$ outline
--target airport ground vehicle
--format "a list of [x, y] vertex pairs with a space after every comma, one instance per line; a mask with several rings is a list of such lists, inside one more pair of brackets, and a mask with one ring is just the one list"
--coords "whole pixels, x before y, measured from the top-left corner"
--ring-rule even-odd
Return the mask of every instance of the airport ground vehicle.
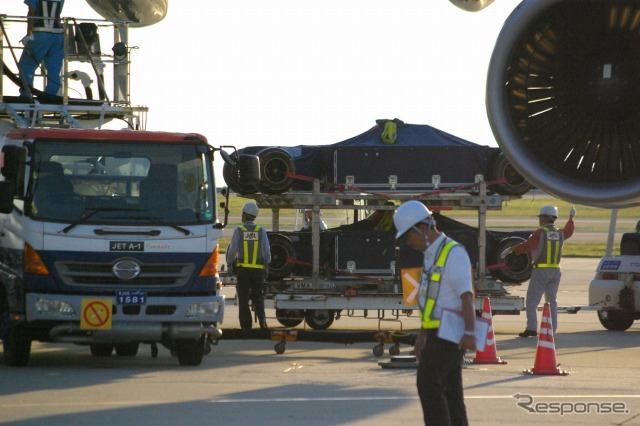
[[[96, 27], [95, 23], [84, 27], [73, 18], [65, 18], [66, 39], [77, 41], [65, 51], [65, 69], [73, 62], [88, 63], [104, 72], [97, 64], [113, 64], [113, 95], [107, 96], [104, 74], [86, 80], [88, 90], [91, 83], [98, 83], [100, 99], [69, 99], [67, 92], [70, 73], [65, 73], [63, 96], [49, 96], [34, 89], [28, 97], [0, 96], [0, 144], [2, 156], [0, 191], [0, 332], [6, 364], [18, 366], [28, 364], [32, 341], [65, 342], [88, 346], [94, 356], [109, 356], [114, 352], [119, 356], [135, 356], [141, 344], [150, 344], [152, 355], [158, 355], [157, 342], [168, 347], [182, 365], [199, 365], [211, 342], [222, 335], [218, 327], [225, 313], [218, 272], [218, 243], [224, 226], [218, 218], [213, 162], [215, 150], [201, 134], [144, 131], [146, 107], [132, 106], [128, 95], [129, 51], [125, 44], [120, 57], [106, 55], [91, 47], [100, 43], [97, 37], [87, 40], [71, 36]], [[116, 43], [127, 42], [127, 22], [100, 22], [100, 28], [113, 26]], [[123, 120], [131, 130], [94, 130], [113, 120]], [[25, 18], [0, 16], [4, 34], [6, 22], [17, 22], [26, 29]], [[14, 46], [0, 38], [1, 45], [15, 57]], [[5, 67], [9, 81], [18, 77]]]
[[[329, 328], [334, 320], [342, 315], [371, 317], [380, 321], [399, 321], [401, 316], [409, 316], [417, 306], [407, 298], [411, 290], [406, 288], [405, 271], [422, 265], [421, 255], [407, 247], [397, 247], [390, 219], [401, 201], [418, 198], [434, 211], [457, 209], [474, 210], [478, 212], [478, 229], [467, 226], [435, 213], [443, 230], [459, 240], [470, 251], [474, 267], [474, 283], [479, 301], [485, 295], [491, 297], [494, 313], [517, 314], [524, 308], [524, 299], [510, 295], [505, 287], [527, 280], [530, 274], [530, 257], [526, 255], [511, 258], [509, 268], [497, 258], [500, 250], [523, 241], [529, 233], [494, 233], [485, 229], [487, 211], [500, 209], [506, 197], [499, 195], [486, 195], [486, 184], [483, 180], [469, 186], [478, 187], [478, 194], [466, 192], [443, 194], [437, 192], [417, 194], [413, 192], [399, 193], [392, 191], [369, 194], [348, 190], [341, 193], [319, 192], [320, 183], [315, 179], [313, 192], [288, 192], [276, 195], [258, 194], [251, 195], [261, 207], [273, 209], [272, 230], [269, 234], [272, 256], [266, 294], [275, 309], [278, 321], [286, 326], [296, 326], [304, 321], [313, 329], [319, 330]], [[282, 232], [279, 228], [280, 210], [293, 208], [312, 208], [316, 212], [329, 209], [352, 209], [356, 211], [374, 211], [370, 216], [351, 225], [320, 232], [315, 214], [311, 232]], [[379, 199], [380, 194], [385, 194], [384, 200]], [[487, 269], [487, 263], [496, 268]]]
[[[506, 233], [487, 231], [485, 226], [486, 210], [501, 209], [503, 201], [525, 194], [532, 187], [507, 162], [499, 149], [474, 144], [426, 125], [407, 124], [397, 120], [381, 120], [371, 129], [346, 141], [331, 145], [286, 147], [247, 147], [238, 152], [258, 156], [261, 166], [261, 181], [255, 185], [244, 185], [237, 177], [241, 175], [229, 165], [224, 165], [224, 177], [230, 188], [246, 197], [255, 198], [259, 205], [276, 211], [289, 208], [312, 209], [353, 209], [357, 212], [374, 211], [370, 216], [350, 225], [319, 232], [280, 232], [278, 224], [278, 213], [274, 213], [272, 230], [269, 234], [272, 256], [266, 294], [273, 300], [277, 318], [283, 325], [297, 325], [304, 319], [314, 330], [330, 327], [335, 317], [357, 310], [377, 312], [377, 318], [384, 318], [388, 310], [396, 320], [401, 313], [410, 314], [415, 306], [403, 300], [402, 269], [420, 267], [423, 256], [407, 247], [396, 247], [392, 217], [394, 209], [403, 201], [417, 198], [435, 211], [440, 229], [465, 246], [474, 265], [477, 296], [491, 295], [495, 313], [517, 314], [524, 308], [524, 300], [509, 295], [504, 286], [523, 282], [529, 279], [531, 268], [529, 254], [510, 258], [508, 268], [499, 256], [502, 250], [523, 241], [529, 236], [530, 232]], [[452, 208], [478, 211], [479, 228], [470, 227], [438, 213]], [[392, 145], [384, 141], [391, 122], [396, 136]], [[491, 180], [485, 181], [487, 172]]]
[[94, 355], [109, 356], [114, 348], [119, 356], [134, 356], [140, 343], [160, 342], [174, 351], [182, 365], [198, 365], [202, 360], [207, 336], [219, 337], [221, 333], [217, 326], [223, 319], [224, 305], [217, 273], [218, 243], [223, 226], [217, 221], [212, 149], [201, 135], [122, 130], [51, 129], [19, 129], [8, 132], [3, 148], [4, 160], [0, 217], [0, 305], [5, 362], [13, 366], [28, 363], [31, 340], [87, 344]]
[[635, 320], [640, 319], [640, 233], [623, 233], [620, 245], [620, 256], [615, 256], [610, 253], [602, 258], [598, 265], [595, 276], [589, 286], [589, 307], [597, 307], [597, 315], [603, 327], [609, 330], [620, 331], [626, 330], [632, 326]]

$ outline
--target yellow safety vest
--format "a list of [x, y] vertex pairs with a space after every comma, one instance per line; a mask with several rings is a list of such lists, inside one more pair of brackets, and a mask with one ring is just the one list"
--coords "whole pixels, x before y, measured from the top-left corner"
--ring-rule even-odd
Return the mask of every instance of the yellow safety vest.
[[244, 225], [240, 227], [240, 235], [242, 242], [243, 251], [241, 257], [239, 253], [237, 266], [241, 267], [259, 269], [264, 269], [264, 259], [260, 256], [261, 252], [262, 237], [260, 232], [261, 226], [256, 226], [252, 229], [248, 229]]
[[540, 227], [541, 237], [540, 244], [542, 249], [540, 254], [533, 264], [533, 268], [559, 268], [564, 237], [563, 232], [553, 225]]
[[455, 241], [447, 239], [443, 243], [437, 256], [433, 266], [430, 271], [423, 270], [422, 280], [420, 290], [419, 304], [421, 317], [421, 324], [423, 329], [434, 329], [439, 328], [440, 320], [431, 318], [432, 313], [439, 294], [443, 268], [446, 264], [449, 255], [452, 248], [459, 244]]

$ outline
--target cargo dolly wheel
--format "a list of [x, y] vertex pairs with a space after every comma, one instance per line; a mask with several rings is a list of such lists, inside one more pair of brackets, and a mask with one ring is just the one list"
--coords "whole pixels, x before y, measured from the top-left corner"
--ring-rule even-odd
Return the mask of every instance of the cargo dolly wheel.
[[[373, 349], [373, 353], [375, 357], [381, 357], [384, 353], [384, 343], [394, 343], [393, 338], [394, 332], [390, 331], [379, 331], [374, 335], [374, 339], [379, 342]], [[399, 351], [399, 344], [396, 344], [389, 349], [389, 353], [392, 354], [392, 351]], [[397, 348], [393, 348], [397, 346]]]
[[388, 351], [390, 356], [396, 356], [400, 354], [400, 347], [399, 343], [396, 343], [390, 347]]
[[284, 341], [277, 343], [274, 347], [276, 354], [280, 355], [284, 353], [286, 349], [286, 342]]
[[287, 341], [297, 341], [298, 331], [294, 329], [280, 328], [282, 329], [271, 329], [270, 332], [271, 336], [271, 340], [279, 342], [274, 346], [275, 353], [279, 355], [284, 353], [286, 349], [285, 346]]
[[384, 344], [382, 343], [380, 343], [373, 348], [373, 352], [374, 356], [378, 358], [382, 356], [384, 352]]

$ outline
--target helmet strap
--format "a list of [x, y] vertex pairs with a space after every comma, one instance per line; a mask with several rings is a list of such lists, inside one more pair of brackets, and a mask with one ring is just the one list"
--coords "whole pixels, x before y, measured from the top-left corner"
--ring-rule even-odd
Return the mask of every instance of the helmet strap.
[[[419, 226], [415, 225], [410, 229], [412, 229], [421, 234], [422, 234], [425, 240], [425, 251], [428, 249], [431, 244], [429, 237], [428, 232], [424, 232]], [[430, 229], [432, 226], [432, 224], [425, 222], [419, 222], [427, 225]]]

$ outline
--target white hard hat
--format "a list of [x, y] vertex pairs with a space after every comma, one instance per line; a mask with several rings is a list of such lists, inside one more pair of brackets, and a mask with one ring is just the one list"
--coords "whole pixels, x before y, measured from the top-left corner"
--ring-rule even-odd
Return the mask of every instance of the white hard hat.
[[402, 204], [396, 211], [394, 215], [394, 224], [397, 230], [396, 239], [400, 238], [402, 236], [407, 232], [415, 225], [421, 222], [427, 222], [431, 224], [434, 223], [431, 217], [431, 213], [423, 203], [413, 200]]
[[247, 202], [242, 208], [242, 212], [254, 217], [257, 217], [259, 212], [259, 208], [255, 202]]
[[558, 210], [556, 206], [548, 205], [542, 207], [540, 211], [539, 216], [546, 215], [544, 216], [549, 216], [555, 218], [559, 217], [558, 216]]

